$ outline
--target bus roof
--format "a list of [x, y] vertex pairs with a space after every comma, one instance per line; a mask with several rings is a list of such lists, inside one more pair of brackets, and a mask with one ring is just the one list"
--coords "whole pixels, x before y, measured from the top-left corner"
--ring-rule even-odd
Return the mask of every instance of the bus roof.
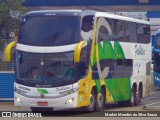
[[132, 18], [118, 15], [111, 14], [104, 12], [100, 12], [89, 10], [83, 10], [85, 11], [74, 9], [64, 9], [60, 10], [45, 10], [33, 11], [26, 13], [27, 16], [38, 15], [36, 16], [47, 15], [52, 15], [59, 14], [64, 15], [62, 14], [71, 15], [81, 15], [82, 13], [82, 16], [87, 15], [93, 14], [94, 16], [94, 13], [96, 17], [104, 17], [116, 19], [128, 21], [139, 23], [148, 24], [150, 24], [148, 21], [139, 19]]
[[150, 24], [148, 21], [139, 19], [132, 18], [123, 16], [116, 15], [103, 12], [97, 12], [95, 16], [98, 17], [103, 17], [116, 19], [120, 20], [129, 21], [133, 22], [146, 24]]
[[[48, 15], [61, 14], [72, 15], [77, 15], [75, 14], [79, 15], [81, 15], [79, 14], [83, 11], [81, 10], [72, 10], [74, 9], [70, 10], [63, 9], [61, 10], [45, 10], [33, 11], [26, 13], [27, 16], [30, 15], [28, 16], [32, 15], [30, 16], [35, 15]], [[68, 14], [66, 14], [66, 13], [67, 13]]]

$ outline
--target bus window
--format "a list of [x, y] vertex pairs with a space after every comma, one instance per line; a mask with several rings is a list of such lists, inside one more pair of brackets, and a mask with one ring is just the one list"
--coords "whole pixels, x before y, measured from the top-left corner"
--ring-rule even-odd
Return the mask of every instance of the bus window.
[[22, 44], [32, 45], [43, 46], [54, 46], [63, 45], [74, 44], [79, 42], [80, 21], [80, 17], [74, 16], [51, 16], [53, 17], [45, 16], [38, 16], [40, 17], [34, 16], [29, 16], [25, 18], [24, 17], [20, 31], [18, 42]]
[[88, 32], [93, 29], [93, 17], [95, 16], [92, 15], [88, 15], [90, 16], [85, 16], [82, 21], [82, 25], [81, 30], [85, 31], [83, 32]]
[[146, 44], [150, 42], [150, 36], [149, 38], [150, 34], [150, 29], [149, 25], [139, 24], [137, 24], [137, 42], [140, 43], [146, 43]]
[[107, 40], [107, 35], [109, 34], [105, 26], [102, 25], [99, 30], [98, 35], [98, 43], [100, 43], [102, 41]]
[[156, 37], [156, 41], [155, 46], [156, 48], [160, 48], [160, 36], [159, 33]]
[[93, 15], [86, 15], [88, 16], [84, 16], [82, 20], [81, 31], [81, 39], [84, 40], [92, 39], [93, 37], [93, 25], [94, 21], [93, 23], [94, 17]]
[[132, 22], [128, 22], [128, 28], [129, 32], [130, 42], [135, 43], [137, 42], [137, 36], [136, 27], [137, 23]]
[[114, 24], [118, 24], [116, 26], [117, 31], [116, 29], [117, 33], [117, 40], [124, 42], [129, 41], [129, 34], [128, 27], [128, 23], [124, 21], [119, 21]]

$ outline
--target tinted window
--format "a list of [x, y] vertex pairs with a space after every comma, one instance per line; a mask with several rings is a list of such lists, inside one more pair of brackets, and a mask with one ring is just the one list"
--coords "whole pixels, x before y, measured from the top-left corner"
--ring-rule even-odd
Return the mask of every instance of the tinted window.
[[[144, 43], [146, 44], [150, 42], [150, 29], [149, 25], [143, 24], [138, 23], [134, 22], [127, 21], [114, 19], [106, 18], [105, 19], [105, 23], [101, 25], [99, 31], [97, 31], [98, 33], [98, 42], [105, 41], [103, 40], [116, 41], [126, 42], [139, 43]], [[111, 33], [109, 34], [108, 30], [111, 30]], [[100, 22], [99, 24], [101, 24]], [[108, 25], [109, 23], [109, 27]], [[107, 25], [104, 25], [105, 24]]]
[[137, 31], [136, 33], [137, 29], [137, 23], [132, 22], [128, 22], [128, 28], [130, 40], [130, 42], [136, 43], [137, 41]]
[[150, 41], [150, 27], [147, 25], [141, 24], [137, 24], [137, 42], [140, 43], [149, 43]]
[[98, 33], [98, 42], [100, 42], [105, 40], [109, 40], [111, 39], [107, 39], [107, 38], [109, 34], [105, 26], [101, 26]]
[[17, 74], [16, 76], [17, 80], [16, 82], [24, 85], [31, 86], [43, 85], [55, 87], [71, 84], [75, 82], [76, 82], [75, 75], [75, 68], [73, 60], [73, 52], [56, 53], [50, 54], [43, 54], [31, 53], [27, 52], [17, 51], [16, 55], [17, 67]]
[[82, 31], [87, 32], [93, 29], [93, 19], [94, 21], [93, 17], [95, 16], [92, 15], [87, 16], [83, 17], [82, 21], [82, 25], [81, 30], [84, 30]]
[[160, 57], [159, 53], [154, 53], [154, 71], [160, 73]]
[[156, 48], [160, 48], [160, 36], [159, 33], [156, 37], [156, 43], [155, 44]]
[[80, 25], [80, 17], [74, 16], [42, 16], [38, 17], [34, 16], [29, 16], [25, 18], [24, 17], [22, 24], [19, 37], [19, 43], [31, 45], [51, 46], [55, 46], [71, 44], [78, 43], [79, 39]]
[[[107, 68], [108, 70], [108, 72], [109, 73], [105, 72], [105, 79], [118, 78], [130, 78], [133, 72], [133, 60], [131, 59], [119, 59], [115, 60], [111, 59], [107, 59], [105, 60], [101, 60], [99, 61], [100, 67], [100, 71], [101, 69], [100, 73], [101, 72], [105, 71], [103, 70]], [[93, 66], [93, 71], [92, 75], [93, 79], [102, 79], [104, 78], [100, 78], [98, 70], [97, 64], [96, 62]]]
[[115, 26], [115, 31], [117, 32], [113, 34], [115, 34], [115, 38], [114, 38], [117, 42], [117, 40], [120, 41], [125, 42], [129, 42], [129, 35], [128, 22], [119, 20], [115, 20], [115, 24], [114, 22]]

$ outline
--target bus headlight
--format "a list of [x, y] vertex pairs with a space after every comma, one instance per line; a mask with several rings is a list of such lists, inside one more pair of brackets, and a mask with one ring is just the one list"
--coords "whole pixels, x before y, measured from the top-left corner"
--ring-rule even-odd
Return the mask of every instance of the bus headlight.
[[20, 103], [22, 102], [20, 98], [15, 97], [15, 100]]
[[72, 103], [74, 99], [75, 98], [71, 98], [69, 99], [64, 103], [67, 104]]

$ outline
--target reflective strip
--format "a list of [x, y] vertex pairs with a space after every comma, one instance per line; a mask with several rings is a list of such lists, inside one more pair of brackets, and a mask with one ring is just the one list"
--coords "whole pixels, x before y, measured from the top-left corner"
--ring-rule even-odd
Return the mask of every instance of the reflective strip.
[[47, 47], [33, 46], [25, 45], [21, 44], [17, 44], [16, 49], [19, 50], [28, 52], [43, 53], [57, 53], [62, 52], [73, 51], [75, 48], [77, 44], [74, 44], [62, 46]]
[[0, 98], [0, 100], [5, 101], [6, 99], [6, 101], [10, 100], [14, 100], [14, 98]]
[[2, 73], [15, 73], [15, 71], [0, 71], [0, 75]]

